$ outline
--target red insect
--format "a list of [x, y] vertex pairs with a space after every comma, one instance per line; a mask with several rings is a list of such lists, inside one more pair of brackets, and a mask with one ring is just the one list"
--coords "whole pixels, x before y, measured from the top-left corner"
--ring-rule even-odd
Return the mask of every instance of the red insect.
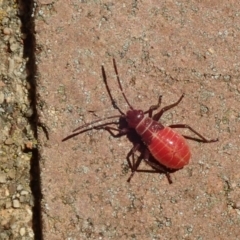
[[[104, 129], [110, 132], [115, 137], [120, 137], [124, 135], [135, 135], [139, 136], [133, 140], [133, 147], [129, 152], [127, 156], [127, 160], [132, 173], [128, 179], [128, 183], [136, 172], [152, 172], [165, 173], [167, 176], [170, 183], [172, 183], [169, 173], [182, 168], [189, 163], [191, 155], [190, 148], [186, 141], [186, 138], [200, 142], [209, 143], [218, 141], [218, 139], [214, 139], [208, 140], [189, 126], [185, 124], [176, 124], [164, 127], [159, 121], [164, 112], [178, 105], [183, 98], [184, 94], [180, 97], [178, 101], [161, 109], [153, 115], [153, 112], [159, 108], [161, 104], [162, 96], [160, 95], [157, 104], [150, 107], [147, 111], [137, 110], [132, 107], [127, 98], [123, 90], [120, 80], [115, 60], [113, 58], [113, 64], [119, 87], [126, 102], [130, 109], [126, 114], [118, 107], [112, 95], [108, 85], [104, 67], [102, 65], [102, 74], [105, 85], [113, 106], [120, 112], [120, 115], [116, 115], [96, 120], [81, 126], [74, 130], [74, 133], [63, 139], [63, 141], [82, 133], [94, 129], [99, 130]], [[188, 136], [183, 136], [172, 129], [175, 128], [187, 128], [200, 138], [196, 138]], [[138, 168], [142, 160], [143, 160], [155, 170], [142, 170]], [[97, 125], [93, 125], [101, 121], [114, 118], [120, 118], [120, 122], [109, 122]], [[140, 155], [135, 162], [135, 154], [138, 150], [142, 153]], [[125, 127], [119, 125], [122, 119], [125, 123]], [[118, 128], [110, 126], [112, 124], [118, 125]], [[113, 134], [115, 130], [118, 134]], [[130, 161], [130, 157], [132, 157], [132, 162]]]

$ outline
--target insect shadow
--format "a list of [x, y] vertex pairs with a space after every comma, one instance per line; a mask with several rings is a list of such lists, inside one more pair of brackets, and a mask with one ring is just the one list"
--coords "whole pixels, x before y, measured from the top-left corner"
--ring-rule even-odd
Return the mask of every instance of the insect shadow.
[[[73, 137], [94, 129], [97, 130], [103, 129], [109, 132], [115, 138], [126, 136], [133, 145], [126, 157], [129, 167], [131, 170], [131, 174], [127, 181], [130, 182], [136, 172], [153, 173], [164, 173], [171, 184], [172, 180], [170, 174], [182, 168], [189, 163], [191, 155], [189, 146], [185, 140], [188, 139], [204, 143], [210, 143], [218, 141], [218, 138], [208, 140], [187, 124], [175, 124], [165, 127], [159, 121], [163, 113], [176, 106], [180, 103], [184, 96], [184, 94], [180, 97], [178, 101], [162, 108], [155, 113], [153, 112], [160, 108], [162, 97], [160, 94], [157, 104], [151, 106], [147, 111], [138, 110], [134, 109], [128, 100], [123, 90], [117, 68], [115, 59], [113, 59], [113, 64], [119, 88], [125, 100], [129, 107], [129, 110], [125, 113], [120, 109], [112, 95], [111, 91], [108, 84], [104, 67], [102, 65], [102, 73], [105, 86], [112, 104], [115, 109], [117, 109], [120, 114], [95, 120], [89, 123], [84, 124], [72, 131], [74, 132], [63, 139], [63, 142]], [[173, 130], [175, 128], [184, 128], [195, 134], [197, 137], [182, 135]], [[151, 166], [151, 169], [138, 169], [142, 161]], [[116, 122], [111, 119], [119, 119]]]

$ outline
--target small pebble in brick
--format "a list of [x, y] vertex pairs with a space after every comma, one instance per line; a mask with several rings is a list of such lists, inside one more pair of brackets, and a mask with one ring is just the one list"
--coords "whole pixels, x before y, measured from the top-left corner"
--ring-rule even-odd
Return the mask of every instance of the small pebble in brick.
[[13, 207], [16, 208], [20, 208], [21, 205], [18, 199], [14, 199], [13, 202]]
[[28, 191], [24, 190], [22, 190], [20, 194], [20, 195], [25, 196], [29, 194]]
[[23, 226], [21, 229], [20, 227], [20, 232], [19, 232], [21, 236], [24, 236], [26, 232], [26, 230]]
[[12, 29], [7, 27], [6, 26], [3, 30], [4, 35], [10, 35], [12, 33]]
[[0, 173], [0, 183], [6, 183], [6, 175], [4, 173]]

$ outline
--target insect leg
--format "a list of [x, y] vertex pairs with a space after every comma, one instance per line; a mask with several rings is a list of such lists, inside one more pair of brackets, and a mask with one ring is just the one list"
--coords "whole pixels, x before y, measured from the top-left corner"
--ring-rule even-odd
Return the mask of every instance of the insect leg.
[[[130, 176], [127, 181], [128, 182], [130, 182], [140, 164], [143, 159], [142, 156], [138, 157], [138, 159], [136, 163], [135, 164], [135, 160], [134, 156], [136, 151], [140, 148], [140, 144], [138, 143], [137, 142], [129, 152], [127, 155], [127, 159], [129, 166], [130, 167], [132, 172]], [[130, 159], [130, 158], [132, 155], [132, 163]]]
[[[132, 171], [132, 173], [128, 179], [127, 181], [130, 182], [131, 178], [134, 176], [135, 172], [154, 173], [164, 173], [167, 177], [168, 181], [171, 185], [172, 181], [171, 177], [170, 174], [170, 173], [165, 167], [153, 162], [149, 160], [150, 156], [150, 153], [148, 149], [146, 148], [143, 153], [139, 156], [136, 163], [135, 162], [134, 158], [134, 154], [138, 148], [141, 146], [138, 144], [136, 144], [131, 150], [128, 155], [128, 162], [130, 167]], [[138, 169], [139, 166], [142, 160], [144, 160], [147, 164], [153, 168], [153, 170]], [[131, 164], [130, 157], [131, 155], [133, 159], [133, 164]]]
[[148, 113], [150, 118], [152, 118], [152, 115], [153, 111], [159, 108], [161, 104], [162, 96], [163, 95], [160, 95], [158, 101], [159, 102], [155, 105], [153, 105], [148, 109], [150, 110], [145, 111], [144, 114]]
[[168, 126], [171, 128], [186, 128], [188, 129], [199, 137], [200, 139], [188, 136], [183, 135], [185, 138], [200, 142], [205, 143], [209, 143], [218, 141], [218, 138], [214, 139], [212, 139], [208, 140], [199, 133], [193, 129], [193, 128], [186, 124], [176, 124]]
[[164, 112], [165, 112], [174, 107], [178, 105], [183, 98], [184, 96], [184, 94], [182, 94], [182, 95], [177, 102], [174, 103], [163, 108], [157, 113], [153, 116], [153, 120], [158, 121], [160, 119]]
[[172, 184], [172, 180], [169, 172], [165, 167], [153, 162], [149, 160], [150, 154], [148, 149], [146, 149], [145, 154], [145, 155], [144, 159], [146, 163], [156, 170], [155, 172], [158, 173], [164, 173], [166, 176], [168, 180], [169, 184]]

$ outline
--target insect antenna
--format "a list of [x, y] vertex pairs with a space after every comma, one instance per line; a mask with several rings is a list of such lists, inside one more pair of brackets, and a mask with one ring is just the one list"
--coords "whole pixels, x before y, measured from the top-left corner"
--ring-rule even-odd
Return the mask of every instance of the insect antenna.
[[125, 116], [123, 115], [125, 115], [124, 113], [118, 106], [111, 93], [111, 91], [108, 85], [107, 80], [107, 79], [104, 67], [102, 65], [102, 72], [104, 83], [106, 87], [107, 91], [112, 103], [113, 107], [119, 111], [121, 115]]
[[119, 87], [124, 98], [131, 110], [132, 109], [133, 111], [133, 108], [129, 102], [124, 92], [121, 84], [120, 79], [117, 68], [115, 59], [113, 57], [113, 63], [115, 72], [117, 77], [117, 82], [118, 80]]
[[[80, 126], [72, 131], [73, 132], [75, 132], [82, 129], [94, 124], [102, 121], [110, 119], [117, 118], [121, 117], [123, 115], [115, 115], [113, 116], [107, 117], [96, 120], [85, 124]], [[95, 128], [98, 126], [93, 126], [89, 128], [87, 129], [90, 130]]]
[[[92, 126], [90, 125], [90, 127], [88, 128], [86, 127], [90, 124], [91, 124], [92, 123], [86, 124], [80, 127], [80, 131], [76, 132], [78, 131], [75, 131], [77, 129], [74, 130], [75, 132], [71, 134], [63, 139], [62, 138], [62, 142], [63, 142], [78, 135], [91, 130], [95, 129], [97, 130], [102, 129], [107, 126], [111, 124], [119, 124], [119, 121], [111, 121], [113, 122], [109, 122], [101, 124], [96, 126]], [[82, 129], [83, 128], [85, 129]]]

